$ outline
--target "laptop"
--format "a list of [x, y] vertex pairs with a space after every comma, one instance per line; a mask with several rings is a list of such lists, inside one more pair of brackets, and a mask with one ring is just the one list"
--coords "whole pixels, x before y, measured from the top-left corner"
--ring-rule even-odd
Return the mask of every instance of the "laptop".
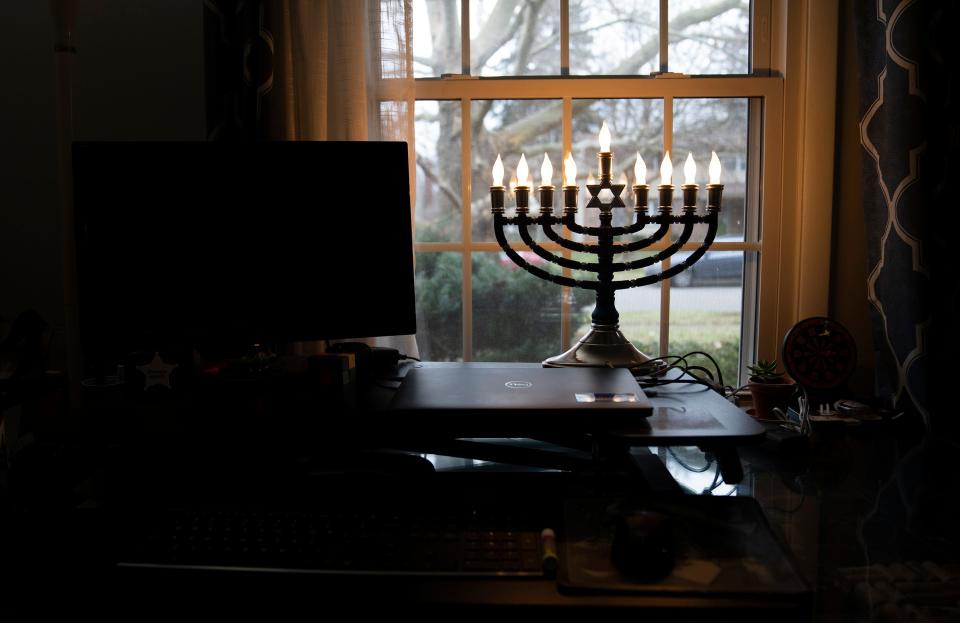
[[390, 412], [402, 412], [405, 422], [412, 426], [419, 424], [464, 435], [519, 436], [557, 432], [595, 432], [614, 429], [646, 428], [645, 419], [653, 413], [653, 406], [628, 369], [619, 368], [549, 368], [513, 364], [463, 363], [417, 367], [409, 371], [391, 403]]

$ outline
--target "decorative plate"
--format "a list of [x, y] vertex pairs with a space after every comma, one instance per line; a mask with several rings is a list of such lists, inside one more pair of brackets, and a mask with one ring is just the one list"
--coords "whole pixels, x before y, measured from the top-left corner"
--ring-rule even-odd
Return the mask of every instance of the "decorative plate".
[[848, 330], [838, 322], [826, 317], [811, 317], [797, 323], [785, 336], [782, 349], [782, 362], [790, 376], [801, 386], [811, 389], [834, 389], [846, 383], [854, 371], [857, 359], [856, 344]]

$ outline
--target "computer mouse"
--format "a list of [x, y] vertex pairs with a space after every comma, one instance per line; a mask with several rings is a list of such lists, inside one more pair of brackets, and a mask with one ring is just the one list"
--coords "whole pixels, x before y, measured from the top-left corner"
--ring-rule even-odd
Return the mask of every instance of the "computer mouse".
[[616, 568], [625, 576], [636, 581], [655, 582], [668, 576], [673, 569], [675, 554], [675, 543], [673, 519], [668, 515], [655, 510], [621, 510], [616, 519], [616, 526], [611, 549], [611, 559]]

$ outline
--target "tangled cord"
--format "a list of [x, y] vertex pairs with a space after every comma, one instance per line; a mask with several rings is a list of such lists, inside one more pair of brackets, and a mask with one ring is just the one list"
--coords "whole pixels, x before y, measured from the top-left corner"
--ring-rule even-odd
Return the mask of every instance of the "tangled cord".
[[[653, 358], [641, 365], [631, 369], [642, 388], [647, 389], [664, 385], [675, 384], [696, 384], [701, 385], [718, 393], [726, 398], [730, 399], [746, 386], [736, 388], [724, 384], [721, 369], [714, 357], [703, 351], [693, 351], [682, 355], [668, 355], [661, 357]], [[713, 365], [713, 373], [705, 366], [692, 364], [688, 359], [694, 356], [702, 356], [708, 359]], [[668, 373], [673, 370], [677, 370], [681, 373], [678, 378], [665, 378]]]

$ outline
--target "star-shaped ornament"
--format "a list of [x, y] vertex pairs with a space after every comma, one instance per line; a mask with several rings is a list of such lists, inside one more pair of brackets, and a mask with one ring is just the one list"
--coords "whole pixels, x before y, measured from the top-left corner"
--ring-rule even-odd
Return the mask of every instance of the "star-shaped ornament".
[[620, 207], [626, 207], [620, 196], [626, 185], [624, 184], [610, 184], [607, 188], [609, 191], [610, 198], [601, 198], [600, 195], [605, 187], [601, 184], [587, 184], [586, 187], [592, 197], [585, 207], [592, 208], [590, 207], [600, 208], [607, 206], [611, 208]]
[[173, 389], [170, 382], [172, 372], [180, 364], [166, 364], [161, 358], [159, 352], [155, 352], [153, 358], [148, 364], [137, 366], [137, 368], [145, 377], [144, 392], [152, 386], [157, 385], [164, 386], [169, 389]]

